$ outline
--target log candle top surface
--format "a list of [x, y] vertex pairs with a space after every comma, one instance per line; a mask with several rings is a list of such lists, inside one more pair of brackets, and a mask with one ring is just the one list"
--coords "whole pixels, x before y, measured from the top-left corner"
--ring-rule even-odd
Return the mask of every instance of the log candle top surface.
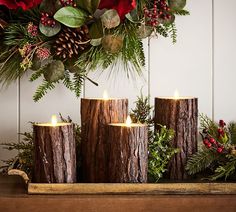
[[37, 123], [33, 125], [37, 126], [50, 127], [55, 127], [64, 126], [71, 125], [71, 123], [58, 123], [54, 124], [50, 123]]

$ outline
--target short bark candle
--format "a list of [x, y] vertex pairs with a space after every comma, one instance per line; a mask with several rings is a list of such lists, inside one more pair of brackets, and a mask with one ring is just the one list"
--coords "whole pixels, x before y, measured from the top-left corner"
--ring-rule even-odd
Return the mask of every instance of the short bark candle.
[[108, 181], [107, 176], [107, 156], [106, 133], [106, 128], [107, 124], [112, 123], [124, 122], [127, 116], [128, 110], [128, 99], [119, 99], [109, 98], [104, 94], [104, 98], [100, 98], [95, 99], [89, 98], [81, 98], [81, 106], [82, 142], [81, 146], [82, 160], [82, 181], [90, 183], [104, 183]]
[[57, 123], [55, 116], [52, 116], [52, 123], [33, 124], [34, 138], [34, 149], [35, 147], [34, 156], [34, 168], [33, 181], [36, 183], [72, 183], [76, 182], [76, 150], [74, 130], [74, 125], [71, 123]]
[[172, 159], [169, 164], [167, 175], [168, 178], [176, 180], [181, 180], [190, 178], [185, 170], [185, 167], [188, 157], [195, 153], [197, 150], [197, 143], [198, 123], [198, 99], [193, 97], [179, 97], [177, 93], [174, 97], [159, 97], [155, 98], [155, 125], [156, 131], [159, 127], [158, 124], [164, 125], [175, 130], [175, 137], [172, 143], [173, 147], [177, 148], [181, 151], [175, 155]]
[[148, 153], [148, 131], [147, 126], [143, 124], [129, 123], [130, 117], [127, 118], [127, 123], [113, 123], [108, 125], [107, 141], [108, 151], [109, 151], [108, 158], [108, 178], [110, 183], [147, 183]]

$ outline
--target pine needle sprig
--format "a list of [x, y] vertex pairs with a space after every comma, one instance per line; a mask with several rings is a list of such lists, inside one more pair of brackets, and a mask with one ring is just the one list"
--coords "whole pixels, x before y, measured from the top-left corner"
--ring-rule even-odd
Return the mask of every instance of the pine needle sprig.
[[172, 38], [172, 42], [174, 45], [177, 41], [177, 29], [175, 23], [172, 23], [170, 26], [170, 32], [169, 30], [170, 33], [170, 37]]
[[157, 33], [164, 37], [168, 37], [169, 36], [168, 32], [168, 28], [161, 25], [158, 25], [156, 28]]
[[186, 10], [172, 10], [173, 14], [179, 15], [182, 16], [190, 15], [190, 12]]
[[45, 80], [44, 80], [42, 84], [38, 87], [33, 97], [33, 99], [35, 102], [39, 101], [42, 97], [46, 95], [49, 90], [53, 90], [55, 88], [55, 84], [59, 82], [58, 81], [56, 82], [49, 82]]
[[42, 67], [33, 73], [32, 74], [29, 80], [31, 82], [35, 81], [36, 80], [42, 76], [44, 72], [44, 67]]
[[75, 73], [77, 74], [74, 74], [74, 89], [76, 96], [77, 97], [79, 98], [81, 94], [82, 90], [82, 88], [84, 81], [84, 75], [79, 73]]
[[209, 179], [213, 181], [215, 181], [216, 180], [224, 177], [225, 182], [226, 181], [228, 177], [233, 176], [235, 176], [236, 172], [236, 156], [234, 155], [227, 155], [226, 157], [228, 160], [225, 164], [220, 166], [215, 170], [215, 174], [211, 176], [210, 177]]
[[74, 85], [70, 77], [70, 75], [69, 71], [65, 70], [64, 76], [63, 83], [66, 87], [67, 88], [72, 91], [74, 91]]
[[187, 161], [186, 170], [187, 171], [189, 175], [193, 175], [204, 170], [212, 165], [212, 164], [220, 159], [221, 155], [214, 152], [210, 149], [207, 149], [204, 147], [201, 149], [190, 157], [191, 158]]
[[230, 137], [231, 144], [236, 145], [236, 122], [230, 122], [228, 126], [228, 129]]

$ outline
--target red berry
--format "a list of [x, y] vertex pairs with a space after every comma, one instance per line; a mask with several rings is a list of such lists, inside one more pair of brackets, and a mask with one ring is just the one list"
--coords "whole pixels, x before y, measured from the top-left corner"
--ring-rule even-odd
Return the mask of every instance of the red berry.
[[218, 153], [220, 153], [224, 150], [223, 149], [222, 147], [218, 147], [217, 150]]
[[220, 126], [223, 127], [227, 124], [222, 120], [220, 120], [219, 123]]
[[209, 148], [213, 145], [210, 143], [208, 143], [207, 146]]
[[219, 127], [218, 132], [220, 135], [224, 134], [224, 130], [220, 128]]
[[209, 139], [210, 143], [215, 144], [216, 144], [216, 142], [214, 138], [211, 138]]
[[204, 139], [203, 142], [206, 146], [207, 145], [209, 144], [209, 140], [208, 139]]

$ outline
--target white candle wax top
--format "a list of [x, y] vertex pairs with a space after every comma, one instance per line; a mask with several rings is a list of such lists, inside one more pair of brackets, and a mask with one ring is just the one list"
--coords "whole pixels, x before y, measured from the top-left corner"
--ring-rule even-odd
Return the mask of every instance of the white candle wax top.
[[64, 126], [69, 125], [72, 123], [68, 123], [58, 122], [57, 119], [56, 115], [53, 115], [51, 118], [51, 123], [39, 123], [34, 125], [39, 126], [44, 126], [53, 127]]

